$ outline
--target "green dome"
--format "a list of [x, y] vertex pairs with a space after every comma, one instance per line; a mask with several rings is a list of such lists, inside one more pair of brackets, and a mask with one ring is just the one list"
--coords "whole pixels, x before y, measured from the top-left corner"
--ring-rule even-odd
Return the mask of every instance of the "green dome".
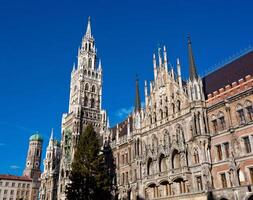
[[43, 141], [43, 139], [41, 135], [37, 132], [38, 133], [33, 134], [30, 138], [29, 140], [32, 141]]

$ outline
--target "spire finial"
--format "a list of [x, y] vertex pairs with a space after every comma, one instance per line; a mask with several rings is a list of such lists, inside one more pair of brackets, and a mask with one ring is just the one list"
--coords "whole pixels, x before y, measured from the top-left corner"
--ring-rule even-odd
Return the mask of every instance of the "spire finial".
[[53, 127], [51, 130], [50, 140], [54, 140], [53, 139], [54, 135], [53, 137], [54, 131]]
[[188, 50], [189, 66], [189, 72], [190, 80], [192, 81], [198, 77], [197, 73], [194, 59], [193, 52], [192, 48], [190, 35], [188, 35]]
[[139, 91], [139, 83], [138, 85], [139, 78], [138, 80], [138, 75], [136, 75], [136, 92], [135, 107], [135, 112], [139, 112], [141, 109], [141, 103]]
[[92, 37], [91, 32], [91, 20], [89, 15], [88, 20], [87, 27], [85, 36], [87, 37], [85, 38], [91, 38]]
[[101, 71], [102, 69], [101, 59], [99, 59], [98, 70]]

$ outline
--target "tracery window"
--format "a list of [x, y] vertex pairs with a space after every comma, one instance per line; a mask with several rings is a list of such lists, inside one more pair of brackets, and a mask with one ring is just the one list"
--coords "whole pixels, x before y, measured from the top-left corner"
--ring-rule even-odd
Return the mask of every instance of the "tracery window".
[[239, 121], [239, 124], [243, 124], [247, 121], [245, 121], [245, 117], [243, 107], [239, 104], [237, 107], [237, 113]]

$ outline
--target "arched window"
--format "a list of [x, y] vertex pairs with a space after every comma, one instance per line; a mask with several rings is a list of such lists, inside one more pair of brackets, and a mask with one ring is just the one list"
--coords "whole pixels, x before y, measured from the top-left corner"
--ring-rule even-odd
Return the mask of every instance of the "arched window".
[[155, 123], [157, 120], [155, 111], [153, 114], [154, 120]]
[[172, 110], [172, 114], [175, 114], [175, 106], [173, 102], [171, 105]]
[[159, 172], [165, 172], [167, 170], [166, 161], [164, 154], [161, 154], [159, 158]]
[[94, 94], [96, 90], [96, 89], [95, 85], [93, 85], [92, 88], [91, 92], [92, 91]]
[[223, 112], [219, 112], [218, 116], [220, 128], [221, 130], [225, 130], [226, 129], [226, 125], [225, 121], [224, 114]]
[[236, 109], [238, 118], [239, 124], [243, 124], [247, 121], [245, 121], [245, 117], [243, 108], [241, 104], [238, 104]]
[[165, 106], [165, 117], [168, 117], [168, 108], [169, 107]]
[[178, 151], [176, 150], [174, 150], [172, 156], [172, 168], [175, 169], [181, 168], [181, 164], [180, 155]]
[[177, 111], [180, 111], [181, 109], [181, 104], [180, 100], [177, 100]]
[[85, 91], [88, 91], [89, 89], [89, 84], [87, 82], [85, 85]]
[[148, 159], [147, 168], [147, 175], [151, 175], [152, 169], [151, 171], [152, 165], [152, 159], [150, 158]]
[[213, 132], [214, 134], [218, 132], [218, 123], [215, 115], [212, 115], [211, 119]]
[[160, 115], [160, 119], [163, 119], [163, 110], [161, 108], [159, 111]]
[[95, 106], [95, 101], [93, 97], [91, 100], [91, 108], [94, 108]]
[[84, 70], [84, 75], [87, 75], [87, 70]]

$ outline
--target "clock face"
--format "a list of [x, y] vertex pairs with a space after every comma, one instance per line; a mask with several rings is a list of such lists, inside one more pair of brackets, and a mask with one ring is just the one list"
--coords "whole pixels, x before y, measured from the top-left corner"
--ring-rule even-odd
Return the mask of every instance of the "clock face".
[[36, 168], [37, 167], [39, 166], [39, 162], [37, 160], [35, 163]]

